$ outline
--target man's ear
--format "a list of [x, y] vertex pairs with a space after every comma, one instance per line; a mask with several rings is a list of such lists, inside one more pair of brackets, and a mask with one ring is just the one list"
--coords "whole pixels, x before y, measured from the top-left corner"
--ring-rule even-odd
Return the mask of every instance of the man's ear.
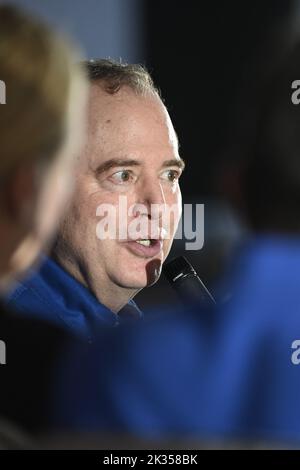
[[2, 198], [3, 210], [7, 218], [10, 219], [16, 223], [20, 223], [27, 227], [31, 227], [34, 218], [37, 199], [37, 190], [38, 192], [36, 177], [36, 168], [32, 163], [28, 163], [25, 165], [19, 165], [9, 176], [2, 188]]

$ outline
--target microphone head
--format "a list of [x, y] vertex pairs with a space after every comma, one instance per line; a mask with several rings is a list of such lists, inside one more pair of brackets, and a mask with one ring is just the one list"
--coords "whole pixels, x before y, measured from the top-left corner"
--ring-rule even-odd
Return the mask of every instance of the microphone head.
[[164, 264], [162, 270], [163, 273], [170, 283], [173, 283], [180, 278], [189, 274], [196, 276], [198, 275], [187, 259], [183, 256], [180, 256]]
[[163, 265], [162, 272], [175, 290], [185, 303], [197, 305], [196, 304], [210, 305], [215, 304], [215, 300], [202, 281], [193, 267], [184, 256], [180, 256]]

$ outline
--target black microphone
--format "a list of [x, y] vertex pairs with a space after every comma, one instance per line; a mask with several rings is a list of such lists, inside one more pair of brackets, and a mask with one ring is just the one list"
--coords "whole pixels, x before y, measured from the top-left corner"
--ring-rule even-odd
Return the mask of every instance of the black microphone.
[[163, 265], [163, 273], [173, 287], [177, 292], [184, 304], [194, 305], [200, 304], [206, 306], [210, 306], [216, 303], [213, 297], [199, 277], [193, 267], [185, 257], [181, 256]]

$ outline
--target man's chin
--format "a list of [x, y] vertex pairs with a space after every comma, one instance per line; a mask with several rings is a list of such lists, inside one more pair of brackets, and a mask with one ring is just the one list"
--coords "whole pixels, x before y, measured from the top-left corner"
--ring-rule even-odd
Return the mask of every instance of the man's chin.
[[157, 260], [151, 260], [145, 267], [141, 273], [137, 270], [127, 274], [133, 275], [131, 276], [126, 276], [126, 279], [123, 280], [123, 286], [132, 289], [140, 290], [144, 288], [149, 287], [155, 284], [158, 280], [160, 276], [161, 272], [161, 261]]

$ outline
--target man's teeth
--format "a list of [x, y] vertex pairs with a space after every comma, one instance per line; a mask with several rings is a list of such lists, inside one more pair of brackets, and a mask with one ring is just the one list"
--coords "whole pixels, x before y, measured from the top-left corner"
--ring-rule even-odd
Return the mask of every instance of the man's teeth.
[[149, 247], [151, 243], [151, 240], [147, 239], [143, 239], [145, 240], [136, 240], [136, 242], [142, 245]]

